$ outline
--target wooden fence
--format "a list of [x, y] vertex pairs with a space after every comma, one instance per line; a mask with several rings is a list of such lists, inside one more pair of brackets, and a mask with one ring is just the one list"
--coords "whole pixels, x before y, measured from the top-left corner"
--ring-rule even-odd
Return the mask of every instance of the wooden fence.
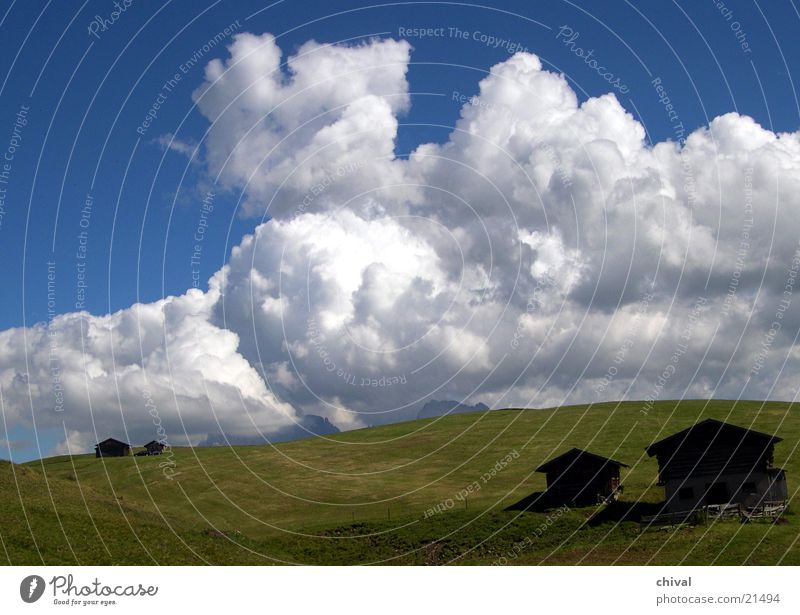
[[660, 525], [673, 525], [685, 523], [694, 524], [704, 523], [709, 520], [738, 519], [742, 522], [746, 522], [752, 519], [769, 518], [773, 519], [781, 516], [788, 506], [786, 501], [778, 502], [764, 502], [754, 507], [747, 507], [740, 504], [732, 504], [708, 505], [694, 510], [664, 513], [650, 516], [643, 516], [640, 522], [641, 526]]

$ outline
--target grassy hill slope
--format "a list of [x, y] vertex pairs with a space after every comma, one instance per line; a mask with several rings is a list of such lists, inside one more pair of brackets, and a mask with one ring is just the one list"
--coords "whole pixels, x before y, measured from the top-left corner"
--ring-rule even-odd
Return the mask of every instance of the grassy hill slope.
[[[173, 450], [172, 456], [96, 459], [92, 456], [56, 457], [22, 466], [0, 465], [0, 533], [5, 551], [0, 551], [12, 563], [110, 563], [271, 563], [595, 563], [799, 563], [797, 517], [791, 511], [780, 524], [726, 522], [677, 530], [640, 532], [638, 524], [629, 521], [586, 525], [592, 508], [532, 513], [505, 512], [507, 506], [544, 486], [544, 476], [532, 472], [542, 462], [576, 445], [630, 464], [622, 476], [626, 501], [658, 502], [664, 494], [655, 484], [658, 465], [643, 452], [646, 445], [708, 416], [782, 436], [785, 440], [777, 446], [775, 463], [787, 469], [790, 493], [795, 491], [800, 473], [798, 407], [784, 403], [687, 401], [659, 403], [645, 415], [640, 402], [599, 404], [547, 410], [508, 410], [421, 420], [271, 446]], [[28, 532], [17, 487], [32, 527]], [[167, 473], [161, 465], [175, 464]]]

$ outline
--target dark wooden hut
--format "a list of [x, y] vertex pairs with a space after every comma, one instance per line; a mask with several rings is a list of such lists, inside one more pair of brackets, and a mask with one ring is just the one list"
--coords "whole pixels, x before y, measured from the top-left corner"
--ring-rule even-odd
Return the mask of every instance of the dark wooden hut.
[[535, 470], [546, 474], [547, 488], [546, 495], [550, 504], [585, 505], [616, 498], [621, 491], [620, 480], [620, 468], [629, 466], [618, 461], [576, 448], [574, 448], [540, 466]]
[[647, 454], [657, 458], [659, 466], [659, 484], [664, 486], [667, 512], [691, 511], [709, 505], [739, 504], [748, 507], [753, 507], [787, 503], [787, 489], [784, 469], [772, 467], [774, 445], [782, 440], [778, 437], [713, 419], [707, 419], [650, 445], [646, 450]]
[[162, 454], [165, 448], [165, 445], [158, 441], [154, 440], [145, 444], [144, 448], [147, 455], [158, 455]]
[[113, 438], [109, 438], [95, 445], [95, 449], [96, 457], [116, 457], [131, 455], [131, 445]]

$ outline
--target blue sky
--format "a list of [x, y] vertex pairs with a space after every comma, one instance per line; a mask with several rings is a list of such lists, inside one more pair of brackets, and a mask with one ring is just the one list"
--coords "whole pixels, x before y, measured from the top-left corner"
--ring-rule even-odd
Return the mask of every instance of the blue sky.
[[[203, 163], [203, 148], [194, 163], [181, 153], [166, 150], [158, 139], [173, 133], [184, 143], [200, 143], [209, 123], [193, 106], [191, 92], [202, 83], [205, 63], [227, 55], [224, 43], [202, 52], [203, 45], [232, 23], [236, 32], [273, 33], [285, 55], [310, 39], [326, 43], [376, 36], [407, 39], [413, 46], [408, 76], [412, 108], [402, 117], [395, 153], [405, 156], [422, 142], [444, 143], [463, 105], [453, 93], [472, 95], [490, 67], [509, 58], [509, 49], [524, 49], [539, 55], [546, 69], [564, 73], [582, 100], [614, 90], [573, 49], [588, 50], [628, 87], [617, 95], [622, 105], [643, 123], [652, 142], [675, 137], [653, 81], [659, 77], [688, 132], [731, 110], [751, 116], [774, 132], [797, 131], [800, 109], [795, 83], [799, 53], [797, 8], [790, 1], [762, 2], [494, 2], [491, 8], [458, 3], [399, 3], [374, 6], [363, 2], [167, 2], [160, 6], [134, 0], [111, 27], [93, 36], [89, 30], [95, 16], [110, 17], [114, 2], [94, 0], [87, 2], [6, 2], [0, 12], [0, 61], [3, 80], [0, 101], [0, 145], [5, 151], [20, 111], [28, 109], [8, 171], [0, 237], [4, 298], [0, 305], [0, 330], [29, 325], [48, 319], [48, 263], [56, 263], [56, 293], [50, 309], [59, 314], [74, 311], [78, 302], [93, 314], [103, 314], [184, 291], [194, 283], [189, 259], [203, 195], [214, 184]], [[200, 286], [227, 261], [231, 248], [263, 220], [237, 215], [239, 193], [217, 190], [213, 223], [207, 227], [199, 273]], [[166, 96], [144, 135], [136, 133], [169, 78], [178, 73], [182, 77]], [[76, 253], [86, 230], [85, 295], [79, 295]], [[10, 439], [30, 441], [30, 432], [20, 427]], [[90, 195], [91, 213], [82, 215]]]

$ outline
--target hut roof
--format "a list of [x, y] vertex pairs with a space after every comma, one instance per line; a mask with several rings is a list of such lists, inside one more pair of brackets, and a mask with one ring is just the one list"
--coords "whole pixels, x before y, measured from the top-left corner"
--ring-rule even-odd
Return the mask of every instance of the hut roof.
[[664, 451], [671, 452], [681, 445], [698, 440], [723, 443], [729, 442], [740, 443], [746, 439], [766, 446], [782, 441], [781, 437], [749, 429], [714, 419], [708, 418], [652, 444], [645, 448], [648, 455], [652, 457]]
[[102, 441], [95, 445], [98, 447], [102, 445], [113, 444], [120, 445], [128, 447], [132, 446], [122, 441], [112, 438], [106, 438], [108, 439]]
[[578, 448], [573, 448], [557, 457], [548, 461], [536, 468], [536, 472], [548, 472], [577, 464], [590, 464], [594, 466], [599, 466], [612, 465], [620, 467], [629, 467], [625, 464]]

